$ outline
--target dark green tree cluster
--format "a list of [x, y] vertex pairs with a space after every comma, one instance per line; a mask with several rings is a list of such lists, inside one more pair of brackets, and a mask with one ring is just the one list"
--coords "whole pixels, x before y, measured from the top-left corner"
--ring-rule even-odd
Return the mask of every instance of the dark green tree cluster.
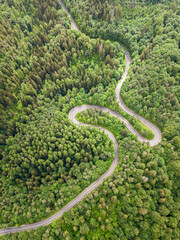
[[1, 13], [0, 22], [1, 35], [0, 36], [0, 48], [1, 46], [0, 59], [1, 68], [0, 77], [0, 144], [4, 144], [6, 136], [13, 135], [15, 134], [15, 115], [23, 110], [23, 106], [31, 105], [35, 107], [37, 92], [41, 89], [45, 76], [46, 70], [44, 67], [45, 63], [44, 54], [48, 51], [47, 46], [51, 39], [55, 38], [59, 32], [66, 28], [70, 28], [70, 23], [65, 13], [61, 10], [61, 6], [58, 0], [54, 1], [50, 0], [46, 1], [38, 1], [34, 0], [22, 1], [6, 0], [1, 2], [0, 9]]
[[119, 59], [119, 48], [115, 45], [103, 41], [99, 39], [95, 40], [91, 40], [81, 33], [75, 33], [69, 30], [70, 26], [69, 20], [63, 10], [61, 9], [59, 1], [39, 1], [32, 0], [28, 2], [16, 1], [5, 1], [1, 6], [2, 11], [1, 26], [1, 60], [0, 97], [1, 104], [0, 109], [1, 114], [0, 118], [1, 122], [0, 129], [0, 144], [4, 146], [7, 136], [16, 135], [16, 115], [25, 112], [29, 115], [37, 105], [38, 94], [43, 93], [46, 100], [56, 98], [57, 93], [63, 95], [67, 94], [67, 90], [74, 87], [79, 88], [84, 87], [87, 93], [92, 87], [102, 83], [107, 86], [113, 77], [118, 81], [118, 75], [116, 71], [121, 63]]
[[115, 45], [107, 41], [98, 40], [92, 40], [88, 37], [83, 34], [79, 33], [75, 33], [68, 31], [63, 36], [59, 36], [58, 40], [53, 44], [54, 46], [50, 47], [50, 55], [48, 54], [44, 57], [47, 57], [47, 63], [46, 67], [47, 71], [46, 78], [47, 80], [44, 85], [43, 90], [44, 96], [48, 98], [53, 99], [58, 93], [62, 95], [66, 95], [68, 90], [74, 87], [79, 89], [83, 87], [87, 93], [93, 87], [97, 86], [98, 84], [102, 84], [105, 86], [109, 85], [113, 78], [115, 78], [117, 82], [119, 76], [116, 72], [123, 61], [123, 59], [119, 60], [119, 48]]

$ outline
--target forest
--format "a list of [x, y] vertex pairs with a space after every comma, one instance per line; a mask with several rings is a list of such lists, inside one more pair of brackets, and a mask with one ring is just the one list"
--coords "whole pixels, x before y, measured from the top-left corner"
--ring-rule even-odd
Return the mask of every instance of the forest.
[[72, 30], [70, 19], [58, 0], [3, 0], [1, 5], [0, 24], [0, 67], [0, 201], [0, 229], [35, 222], [50, 216], [59, 210], [97, 179], [110, 167], [114, 157], [114, 146], [106, 134], [95, 128], [85, 126], [77, 127], [67, 116], [72, 107], [88, 104], [103, 106], [112, 109], [125, 117], [140, 134], [149, 140], [154, 138], [153, 132], [136, 118], [129, 115], [121, 109], [116, 100], [115, 91], [118, 82], [124, 72], [126, 65], [124, 51], [120, 48], [120, 44], [129, 51], [132, 59], [128, 75], [120, 93], [125, 105], [160, 128], [163, 137], [161, 143], [153, 147], [138, 141], [121, 121], [101, 111], [90, 109], [75, 115], [80, 122], [102, 126], [112, 132], [118, 143], [118, 156], [119, 162], [113, 174], [86, 196], [84, 200], [64, 214], [61, 218], [44, 227], [2, 236], [0, 239], [44, 240], [63, 239], [98, 239], [171, 240], [178, 240], [180, 236], [179, 214], [180, 142], [179, 100], [180, 96], [180, 63], [180, 6], [179, 1], [156, 0], [152, 1], [96, 0], [67, 0], [63, 1], [81, 31]]

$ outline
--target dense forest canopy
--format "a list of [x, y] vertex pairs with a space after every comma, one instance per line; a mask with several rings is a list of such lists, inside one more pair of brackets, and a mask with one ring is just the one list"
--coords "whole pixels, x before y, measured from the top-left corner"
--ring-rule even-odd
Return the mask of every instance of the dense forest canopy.
[[[31, 28], [21, 28], [18, 23], [16, 27], [10, 24], [14, 9], [19, 7], [15, 2], [5, 2], [2, 6], [4, 16], [9, 11], [9, 16], [6, 20], [13, 28], [21, 33], [21, 40], [24, 45], [31, 44], [33, 48], [21, 50], [25, 57], [21, 64], [18, 64], [12, 56], [17, 57], [15, 52], [16, 48], [12, 43], [12, 52], [7, 54], [4, 45], [2, 57], [2, 81], [3, 85], [2, 92], [2, 120], [2, 156], [0, 172], [1, 176], [1, 214], [1, 226], [20, 224], [27, 222], [33, 222], [47, 216], [53, 211], [61, 207], [102, 174], [109, 166], [113, 158], [113, 146], [106, 136], [98, 135], [97, 130], [83, 128], [78, 130], [68, 119], [67, 113], [74, 106], [82, 103], [81, 93], [95, 93], [93, 87], [100, 85], [107, 87], [113, 82], [118, 80], [123, 71], [124, 58], [123, 51], [119, 51], [119, 46], [98, 39], [94, 40], [78, 32], [71, 32], [69, 20], [57, 1], [53, 2], [42, 1], [34, 11], [28, 9], [29, 5], [24, 2], [20, 18], [29, 16], [33, 22]], [[13, 83], [13, 76], [22, 78]], [[32, 2], [31, 7], [36, 6], [38, 2]], [[4, 70], [11, 69], [9, 74]], [[10, 101], [11, 95], [15, 101]], [[5, 146], [3, 139], [7, 138]], [[27, 35], [23, 32], [28, 29]], [[50, 194], [52, 199], [47, 199]], [[7, 50], [9, 42], [7, 39]], [[43, 25], [45, 28], [42, 34]], [[37, 31], [40, 34], [38, 38]]]
[[105, 39], [110, 39], [115, 41], [119, 41], [129, 49], [133, 57], [131, 70], [122, 90], [122, 95], [124, 102], [138, 113], [161, 127], [167, 138], [171, 138], [179, 135], [179, 119], [178, 115], [179, 107], [179, 70], [179, 61], [180, 57], [179, 46], [179, 33], [180, 19], [179, 17], [180, 9], [178, 5], [175, 1], [168, 4], [169, 1], [157, 1], [162, 4], [152, 4], [149, 0], [147, 5], [142, 5], [136, 1], [136, 5], [131, 5], [129, 0], [129, 4], [125, 1], [95, 1], [65, 0], [66, 3], [71, 13], [74, 17], [78, 24], [82, 26], [82, 30], [92, 37], [96, 37], [100, 36]]
[[114, 173], [80, 203], [50, 225], [26, 232], [22, 232], [3, 236], [2, 239], [82, 239], [123, 239], [148, 240], [153, 239], [178, 240], [180, 236], [179, 216], [180, 142], [180, 125], [179, 116], [180, 86], [179, 81], [180, 73], [180, 10], [179, 1], [153, 0], [112, 1], [100, 0], [63, 0], [81, 31], [72, 30], [70, 20], [58, 0], [2, 0], [0, 7], [0, 68], [0, 213], [0, 224], [1, 228], [35, 222], [51, 215], [75, 197], [108, 169], [114, 157], [114, 147], [108, 137], [98, 129], [87, 127], [77, 127], [68, 119], [68, 113], [73, 107], [84, 104], [93, 104], [108, 107], [122, 114], [143, 136], [152, 139], [154, 135], [143, 124], [120, 109], [115, 97], [115, 88], [125, 69], [125, 54], [120, 48], [120, 44], [127, 48], [131, 55], [132, 60], [128, 76], [122, 88], [121, 95], [124, 102], [128, 107], [158, 126], [163, 134], [162, 142], [153, 148], [139, 142], [119, 120], [103, 112], [90, 109], [77, 115], [79, 121], [102, 126], [110, 130], [118, 140], [119, 164]]

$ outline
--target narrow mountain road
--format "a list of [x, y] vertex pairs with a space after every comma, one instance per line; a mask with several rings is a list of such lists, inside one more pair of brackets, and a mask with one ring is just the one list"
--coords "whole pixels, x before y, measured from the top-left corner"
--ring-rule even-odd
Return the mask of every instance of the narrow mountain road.
[[[122, 85], [126, 78], [130, 64], [131, 60], [130, 56], [127, 50], [122, 47], [120, 47], [124, 50], [126, 58], [126, 68], [124, 73], [117, 86], [116, 91], [116, 98], [119, 104], [124, 111], [131, 115], [133, 115], [152, 130], [154, 134], [154, 138], [152, 140], [148, 140], [141, 136], [131, 125], [127, 120], [118, 113], [110, 109], [104, 107], [92, 105], [86, 105], [78, 106], [70, 110], [69, 115], [68, 115], [71, 121], [78, 125], [83, 125], [88, 126], [88, 124], [81, 123], [75, 119], [76, 114], [89, 108], [100, 110], [107, 112], [119, 119], [124, 123], [125, 123], [127, 128], [135, 135], [137, 135], [138, 140], [142, 142], [149, 142], [150, 146], [157, 145], [161, 140], [162, 136], [160, 130], [154, 125], [125, 106], [120, 96], [120, 92]], [[99, 128], [107, 134], [110, 139], [114, 142], [115, 157], [109, 169], [98, 179], [89, 186], [83, 191], [75, 198], [66, 205], [59, 211], [50, 217], [36, 223], [23, 225], [19, 227], [12, 227], [5, 229], [0, 229], [0, 236], [9, 233], [13, 233], [24, 230], [35, 229], [41, 226], [45, 226], [51, 224], [53, 220], [60, 218], [63, 214], [80, 202], [88, 194], [100, 184], [102, 183], [104, 179], [111, 175], [114, 171], [118, 163], [118, 144], [113, 134], [106, 129], [94, 125], [90, 125], [91, 126], [94, 126]], [[78, 30], [78, 28], [62, 1], [63, 0], [59, 0], [63, 8], [67, 13], [70, 18], [71, 22], [72, 28]]]

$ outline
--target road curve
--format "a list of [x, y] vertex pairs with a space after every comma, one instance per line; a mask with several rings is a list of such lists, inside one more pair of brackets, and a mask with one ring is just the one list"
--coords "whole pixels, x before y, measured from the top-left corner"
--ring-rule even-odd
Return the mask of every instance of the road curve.
[[118, 144], [115, 138], [112, 133], [107, 130], [108, 129], [101, 128], [101, 130], [105, 132], [111, 140], [115, 143], [114, 146], [114, 150], [116, 154], [116, 155], [109, 169], [98, 179], [89, 186], [83, 191], [75, 198], [66, 205], [59, 211], [50, 217], [41, 221], [31, 224], [23, 225], [19, 227], [12, 227], [5, 229], [0, 229], [0, 236], [5, 235], [3, 234], [14, 233], [20, 231], [28, 230], [31, 229], [35, 229], [41, 226], [45, 226], [51, 224], [53, 220], [57, 220], [59, 218], [66, 212], [77, 204], [84, 199], [84, 197], [103, 182], [103, 180], [113, 173], [118, 162]]
[[[84, 199], [84, 197], [88, 194], [100, 184], [102, 183], [104, 179], [111, 175], [114, 171], [118, 163], [118, 144], [113, 134], [106, 129], [95, 125], [91, 125], [82, 123], [76, 120], [75, 116], [78, 113], [88, 109], [89, 108], [100, 110], [104, 112], [109, 112], [113, 116], [121, 120], [132, 133], [137, 136], [138, 140], [142, 142], [149, 142], [149, 145], [152, 146], [157, 145], [161, 141], [162, 137], [160, 130], [156, 126], [134, 112], [127, 107], [125, 105], [122, 100], [120, 96], [120, 92], [122, 85], [126, 78], [130, 64], [131, 60], [130, 56], [128, 52], [125, 48], [121, 47], [124, 50], [126, 58], [126, 68], [124, 73], [117, 86], [116, 91], [116, 98], [119, 104], [124, 111], [131, 115], [133, 115], [152, 130], [154, 134], [154, 138], [152, 140], [148, 140], [141, 136], [124, 117], [112, 110], [101, 106], [91, 105], [86, 105], [78, 106], [70, 110], [69, 115], [68, 115], [71, 121], [78, 125], [93, 126], [99, 128], [107, 134], [110, 139], [114, 142], [115, 157], [109, 169], [98, 179], [89, 186], [83, 191], [75, 198], [66, 205], [59, 211], [50, 217], [38, 222], [30, 224], [22, 225], [18, 227], [12, 227], [4, 229], [0, 229], [0, 236], [10, 233], [32, 229], [35, 229], [41, 226], [45, 226], [51, 224], [53, 220], [56, 220], [62, 216], [66, 212], [77, 204]], [[78, 28], [70, 14], [67, 10], [62, 0], [60, 0], [62, 7], [67, 13], [70, 18], [71, 22], [72, 29], [78, 30]]]

